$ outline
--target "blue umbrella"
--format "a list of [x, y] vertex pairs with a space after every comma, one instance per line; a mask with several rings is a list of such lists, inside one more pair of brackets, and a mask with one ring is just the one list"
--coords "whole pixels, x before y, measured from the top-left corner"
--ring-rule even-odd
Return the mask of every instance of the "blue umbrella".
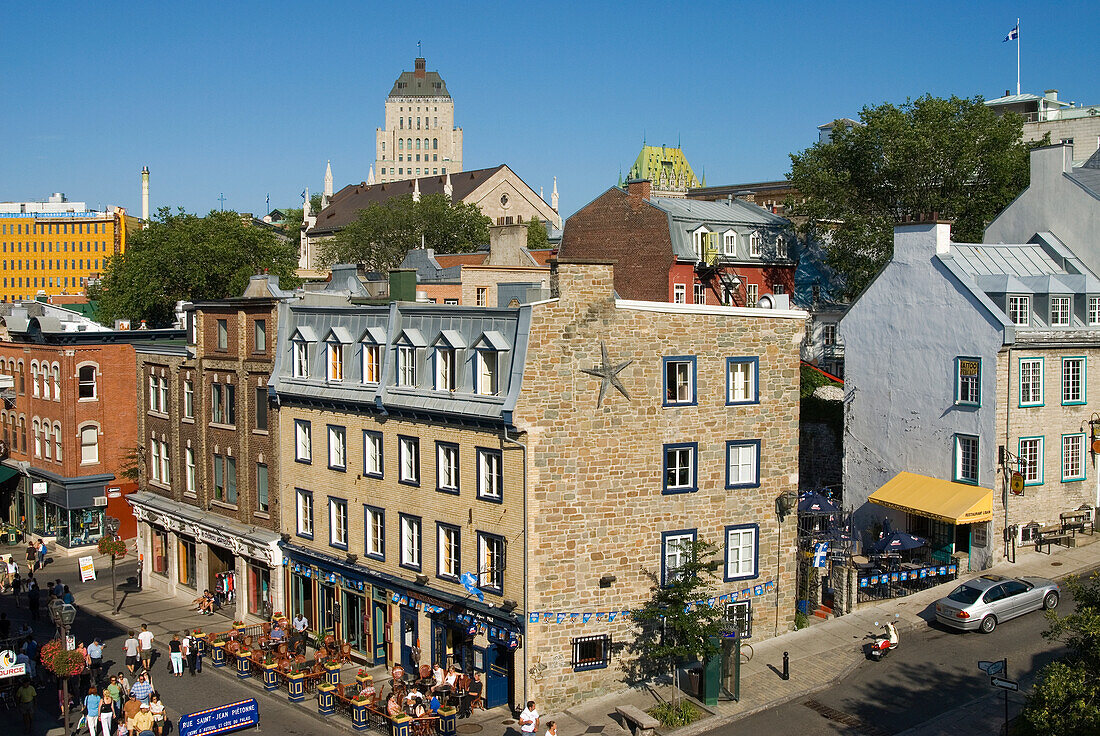
[[926, 546], [927, 540], [907, 533], [899, 532], [895, 532], [877, 541], [873, 548], [875, 552], [897, 552], [910, 550]]
[[839, 513], [839, 506], [832, 500], [818, 493], [810, 491], [804, 494], [800, 497], [798, 505], [798, 512], [813, 515], [833, 515]]

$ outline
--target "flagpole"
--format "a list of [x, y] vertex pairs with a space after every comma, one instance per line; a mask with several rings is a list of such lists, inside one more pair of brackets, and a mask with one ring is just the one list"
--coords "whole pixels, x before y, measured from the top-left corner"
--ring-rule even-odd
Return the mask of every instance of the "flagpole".
[[1017, 24], [1017, 95], [1021, 95], [1020, 72], [1020, 46], [1019, 19], [1018, 17]]

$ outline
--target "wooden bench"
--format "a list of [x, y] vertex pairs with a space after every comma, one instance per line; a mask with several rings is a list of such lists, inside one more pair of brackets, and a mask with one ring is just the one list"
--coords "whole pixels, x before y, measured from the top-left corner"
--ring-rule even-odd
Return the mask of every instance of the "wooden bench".
[[651, 716], [636, 706], [628, 705], [615, 707], [617, 714], [627, 721], [628, 729], [631, 723], [635, 725], [635, 736], [653, 736], [654, 732], [660, 725], [657, 719]]
[[1087, 528], [1090, 535], [1094, 533], [1094, 525], [1091, 514], [1087, 512], [1077, 511], [1072, 512], [1064, 512], [1060, 514], [1061, 530], [1064, 533], [1068, 532], [1074, 534], [1079, 531], [1083, 533]]
[[1071, 543], [1075, 541], [1071, 534], [1058, 532], [1041, 532], [1036, 535], [1035, 544], [1036, 550], [1041, 552], [1044, 544], [1047, 548], [1047, 555], [1051, 554], [1051, 546], [1054, 544], [1073, 546]]

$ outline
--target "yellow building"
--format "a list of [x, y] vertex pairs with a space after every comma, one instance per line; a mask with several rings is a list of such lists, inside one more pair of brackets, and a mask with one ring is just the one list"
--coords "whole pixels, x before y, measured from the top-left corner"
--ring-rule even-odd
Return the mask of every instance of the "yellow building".
[[129, 232], [140, 226], [139, 220], [126, 214], [124, 208], [110, 207], [107, 212], [87, 211], [82, 203], [64, 202], [65, 211], [56, 211], [62, 207], [50, 207], [48, 203], [0, 203], [0, 300], [8, 302], [34, 298], [38, 295], [82, 294], [91, 280], [98, 279], [105, 268], [107, 257], [125, 250]]

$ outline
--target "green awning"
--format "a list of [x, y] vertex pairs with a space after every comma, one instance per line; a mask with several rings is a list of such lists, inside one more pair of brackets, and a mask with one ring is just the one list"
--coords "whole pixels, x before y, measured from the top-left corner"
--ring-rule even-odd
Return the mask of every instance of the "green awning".
[[0, 483], [6, 482], [13, 477], [19, 475], [19, 471], [4, 465], [0, 464]]

